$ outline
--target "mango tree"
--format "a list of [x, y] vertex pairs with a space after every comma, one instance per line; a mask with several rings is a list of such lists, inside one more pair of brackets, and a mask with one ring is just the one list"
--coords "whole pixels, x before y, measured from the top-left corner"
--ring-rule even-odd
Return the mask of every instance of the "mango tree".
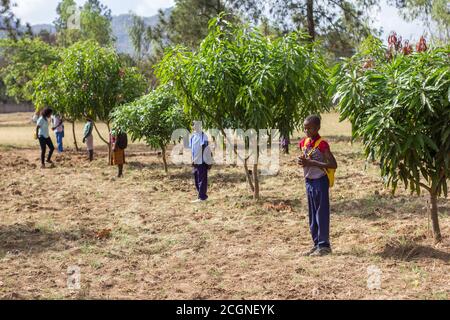
[[165, 173], [169, 172], [166, 157], [166, 152], [167, 146], [170, 142], [173, 131], [180, 128], [186, 128], [189, 124], [182, 107], [173, 93], [171, 86], [165, 86], [160, 86], [149, 94], [131, 103], [122, 106], [116, 109], [112, 115], [113, 121], [113, 131], [120, 131], [130, 133], [132, 141], [139, 140], [143, 140], [149, 145], [154, 148], [160, 148], [162, 152], [162, 156]]
[[118, 105], [132, 101], [144, 93], [146, 86], [144, 78], [136, 69], [122, 66], [121, 60], [114, 49], [101, 47], [96, 41], [91, 40], [74, 44], [62, 53], [62, 62], [55, 66], [56, 70], [53, 74], [55, 78], [51, 80], [57, 87], [53, 89], [49, 87], [40, 95], [44, 97], [53, 95], [52, 89], [58, 91], [60, 102], [68, 114], [75, 119], [80, 119], [88, 117], [93, 119], [95, 129], [101, 140], [107, 144], [109, 152], [111, 147], [109, 138], [101, 135], [96, 125], [95, 121], [105, 122], [109, 132], [112, 112]]
[[[36, 98], [34, 97], [35, 89], [34, 83], [41, 73], [44, 73], [49, 66], [55, 62], [59, 62], [61, 58], [57, 49], [39, 39], [33, 39], [25, 38], [17, 41], [4, 39], [0, 40], [0, 50], [4, 66], [0, 70], [0, 75], [5, 83], [7, 95], [14, 98], [17, 101], [33, 102], [38, 110], [46, 105], [55, 108], [55, 101], [48, 101], [43, 105], [36, 102]], [[53, 86], [49, 87], [53, 90]]]
[[[287, 134], [300, 125], [307, 114], [326, 109], [328, 105], [326, 97], [327, 78], [321, 56], [313, 44], [309, 43], [302, 34], [296, 33], [274, 40], [265, 37], [256, 28], [232, 25], [221, 14], [218, 18], [211, 20], [208, 34], [196, 52], [180, 46], [169, 49], [155, 70], [162, 83], [172, 83], [177, 94], [192, 118], [202, 120], [206, 127], [219, 129], [225, 137], [226, 128], [249, 130], [278, 129]], [[256, 160], [253, 165], [252, 177], [247, 164], [248, 156], [243, 160], [247, 181], [255, 199], [259, 199], [258, 162], [259, 152], [256, 152]]]
[[76, 106], [65, 99], [66, 97], [58, 84], [60, 76], [57, 74], [58, 70], [58, 64], [53, 64], [44, 68], [43, 71], [37, 75], [33, 82], [34, 94], [33, 92], [32, 100], [37, 111], [47, 106], [49, 106], [58, 114], [62, 117], [63, 121], [66, 121], [72, 124], [72, 132], [76, 151], [79, 151], [75, 130], [75, 121], [82, 119], [82, 113]]
[[447, 180], [450, 176], [449, 164], [450, 160], [450, 46], [427, 49], [424, 38], [417, 44], [415, 52], [410, 44], [398, 41], [395, 35], [391, 35], [387, 51], [379, 39], [369, 38], [359, 52], [353, 57], [346, 60], [334, 70], [332, 90], [343, 120], [348, 118], [353, 126], [353, 137], [361, 137], [366, 155], [380, 160], [382, 175], [385, 179], [386, 184], [395, 190], [399, 182], [403, 182], [405, 187], [420, 195], [421, 187], [429, 192], [431, 207], [430, 214], [435, 241], [441, 241], [441, 234], [439, 226], [437, 200], [440, 195], [447, 197], [448, 189]]
[[5, 39], [0, 39], [0, 52], [3, 62], [3, 67], [0, 68], [0, 74], [6, 87], [6, 91], [7, 95], [13, 98], [17, 101], [31, 101], [33, 93], [33, 81], [37, 75], [41, 72], [43, 68], [51, 64], [56, 61], [60, 61], [60, 57], [57, 49], [39, 39], [31, 39], [25, 38], [17, 41]]

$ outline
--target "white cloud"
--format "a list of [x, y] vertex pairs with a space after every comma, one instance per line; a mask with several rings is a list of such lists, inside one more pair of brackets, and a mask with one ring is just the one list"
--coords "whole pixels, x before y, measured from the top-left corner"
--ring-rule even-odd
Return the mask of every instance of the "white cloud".
[[32, 24], [44, 23], [48, 23], [53, 21], [55, 16], [58, 0], [48, 0], [44, 1], [40, 0], [16, 0], [17, 8], [16, 6], [13, 10], [17, 17], [19, 17], [24, 23], [29, 22]]

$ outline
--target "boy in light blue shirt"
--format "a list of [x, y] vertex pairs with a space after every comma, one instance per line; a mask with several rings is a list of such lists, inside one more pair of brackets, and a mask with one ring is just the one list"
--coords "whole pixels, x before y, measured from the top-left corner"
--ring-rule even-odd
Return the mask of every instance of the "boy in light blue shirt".
[[189, 147], [192, 152], [192, 164], [194, 168], [193, 172], [195, 181], [195, 185], [198, 193], [198, 198], [191, 203], [206, 201], [208, 198], [207, 193], [208, 175], [209, 163], [212, 161], [208, 155], [211, 154], [204, 151], [207, 149], [209, 150], [208, 145], [208, 137], [202, 130], [200, 121], [194, 121], [193, 128], [194, 126], [194, 131], [190, 139], [189, 143]]
[[59, 115], [53, 115], [52, 118], [52, 130], [54, 131], [56, 138], [58, 154], [63, 152], [63, 147], [64, 129], [64, 125], [63, 121]]

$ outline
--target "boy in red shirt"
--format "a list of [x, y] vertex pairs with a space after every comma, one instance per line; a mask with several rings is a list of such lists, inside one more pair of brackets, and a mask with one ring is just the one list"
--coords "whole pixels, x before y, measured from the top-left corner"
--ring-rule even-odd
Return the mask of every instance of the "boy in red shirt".
[[314, 245], [312, 249], [305, 253], [305, 255], [318, 256], [326, 255], [331, 253], [331, 248], [329, 238], [330, 212], [329, 197], [329, 181], [326, 173], [326, 169], [337, 169], [337, 164], [336, 160], [330, 149], [329, 144], [320, 137], [319, 133], [321, 121], [319, 116], [312, 115], [307, 117], [304, 123], [304, 131], [307, 137], [300, 141], [299, 146], [302, 151], [302, 155], [298, 159], [298, 164], [302, 166], [304, 171], [308, 201], [309, 217], [309, 221], [310, 229]]

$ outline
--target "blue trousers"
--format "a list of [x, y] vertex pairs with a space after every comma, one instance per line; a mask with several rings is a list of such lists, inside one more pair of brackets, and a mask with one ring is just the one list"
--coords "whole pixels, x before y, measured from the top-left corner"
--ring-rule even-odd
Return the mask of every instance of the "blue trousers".
[[64, 132], [55, 132], [57, 145], [58, 152], [63, 152], [63, 142]]
[[207, 177], [208, 173], [207, 164], [201, 164], [199, 165], [195, 165], [194, 168], [193, 172], [194, 174], [195, 184], [198, 194], [198, 198], [202, 200], [206, 200], [208, 198], [207, 193], [207, 189], [208, 181]]
[[306, 179], [306, 189], [308, 201], [310, 231], [315, 247], [330, 247], [329, 235], [330, 223], [329, 187], [328, 177], [326, 175], [318, 179]]

